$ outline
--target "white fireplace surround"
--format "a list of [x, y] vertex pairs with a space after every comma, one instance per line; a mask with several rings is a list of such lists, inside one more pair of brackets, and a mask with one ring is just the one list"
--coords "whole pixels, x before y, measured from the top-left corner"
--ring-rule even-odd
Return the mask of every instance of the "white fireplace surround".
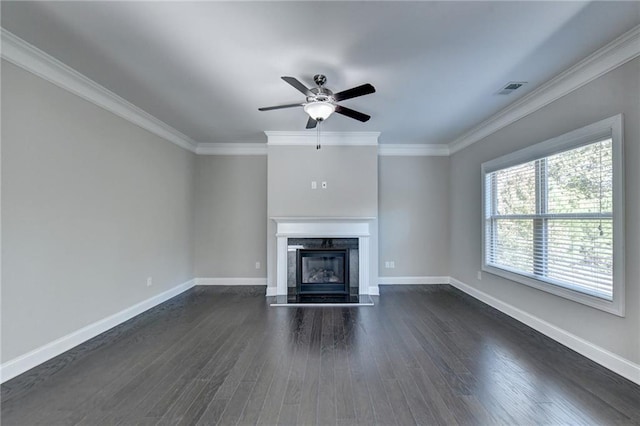
[[276, 222], [276, 237], [277, 241], [276, 258], [276, 295], [287, 295], [287, 260], [288, 238], [358, 238], [359, 268], [359, 294], [369, 294], [370, 276], [370, 239], [371, 233], [370, 226], [375, 217], [272, 217], [271, 219]]

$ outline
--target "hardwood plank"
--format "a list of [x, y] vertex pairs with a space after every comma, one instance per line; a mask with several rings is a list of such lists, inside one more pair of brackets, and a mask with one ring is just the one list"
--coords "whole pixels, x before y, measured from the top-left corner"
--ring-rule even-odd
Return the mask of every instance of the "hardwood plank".
[[305, 373], [302, 385], [297, 420], [299, 425], [315, 425], [317, 422], [318, 398], [320, 375], [320, 361], [322, 334], [322, 310], [316, 308], [311, 311], [313, 315], [310, 327], [311, 327], [309, 338], [309, 350], [305, 367]]
[[391, 359], [402, 359], [403, 362], [394, 363], [394, 375], [398, 378], [397, 381], [406, 401], [406, 403], [417, 424], [436, 424], [438, 420], [432, 412], [421, 393], [412, 376], [412, 368], [418, 368], [417, 360], [410, 353], [408, 346], [402, 338], [400, 332], [393, 324], [396, 323], [396, 315], [390, 313], [389, 316], [394, 321], [388, 321], [380, 325], [386, 330], [388, 338], [391, 344], [385, 345], [385, 349]]
[[[208, 360], [205, 354], [198, 363], [193, 366], [197, 358], [190, 358], [189, 367], [185, 369], [175, 368], [168, 372], [161, 382], [149, 392], [143, 400], [136, 408], [137, 411], [146, 413], [146, 416], [153, 417], [162, 417], [174, 405], [176, 400], [184, 393], [186, 388], [198, 378], [199, 368], [203, 368], [210, 359], [218, 360], [222, 355], [223, 344], [228, 343], [233, 332], [233, 328], [229, 328], [212, 343], [207, 342], [204, 346], [209, 346], [213, 348], [219, 348], [210, 355]], [[170, 389], [166, 392], [163, 392], [164, 389]], [[221, 385], [221, 381], [217, 384]]]
[[255, 382], [241, 382], [231, 397], [218, 423], [220, 425], [235, 425], [238, 421], [249, 399], [249, 397], [255, 385]]
[[286, 315], [290, 318], [288, 330], [286, 334], [281, 336], [279, 340], [280, 352], [272, 380], [267, 391], [263, 406], [256, 424], [272, 425], [277, 424], [280, 411], [284, 400], [289, 372], [291, 367], [291, 361], [295, 348], [295, 334], [300, 331], [291, 320], [297, 318], [300, 314], [301, 308], [291, 309], [287, 309]]
[[404, 394], [397, 380], [384, 380], [383, 384], [395, 416], [396, 422], [401, 425], [413, 425], [417, 423], [411, 411]]
[[345, 330], [345, 314], [350, 308], [332, 309], [333, 319], [334, 349], [334, 376], [336, 392], [336, 418], [338, 422], [346, 424], [355, 422], [356, 418], [354, 406], [354, 399], [350, 368], [348, 356], [347, 335], [348, 334]]
[[[234, 394], [241, 380], [245, 380], [247, 369], [257, 354], [266, 344], [270, 336], [265, 331], [264, 323], [260, 319], [260, 304], [250, 308], [251, 315], [247, 315], [241, 326], [242, 328], [247, 330], [247, 335], [243, 336], [241, 340], [243, 345], [237, 349], [237, 354], [229, 353], [227, 357], [233, 359], [233, 365], [219, 390], [216, 392], [216, 398], [228, 399]], [[206, 375], [206, 370], [202, 372]]]
[[[363, 312], [361, 317], [364, 321], [360, 336], [364, 344], [358, 347], [357, 353], [360, 357], [362, 365], [366, 366], [364, 373], [365, 377], [372, 401], [376, 403], [373, 405], [376, 424], [390, 425], [397, 424], [395, 416], [384, 386], [378, 363], [373, 355], [374, 352], [380, 352], [380, 348], [374, 344], [371, 337], [374, 333], [374, 327], [364, 327], [371, 313]], [[368, 322], [373, 322], [370, 318]]]
[[333, 324], [332, 308], [322, 308], [322, 326], [320, 356], [320, 376], [318, 388], [318, 400], [317, 423], [323, 425], [327, 425], [336, 424], [337, 417], [336, 408], [335, 370]]
[[312, 311], [301, 309], [296, 310], [296, 318], [295, 322], [297, 331], [294, 333], [293, 344], [295, 345], [290, 367], [283, 404], [294, 405], [299, 404], [301, 399], [301, 389], [306, 367], [308, 362], [311, 330], [311, 323], [313, 320]]
[[349, 309], [344, 311], [347, 347], [347, 357], [351, 378], [353, 397], [354, 413], [356, 417], [356, 423], [363, 425], [370, 425], [375, 423], [375, 416], [373, 408], [373, 403], [364, 373], [364, 368], [362, 358], [359, 352], [359, 345], [363, 344], [358, 338], [360, 331], [360, 325], [358, 321], [360, 311]]
[[[257, 423], [265, 403], [280, 357], [284, 337], [288, 331], [290, 324], [285, 323], [283, 327], [275, 327], [269, 330], [270, 340], [267, 347], [260, 353], [260, 357], [255, 358], [247, 372], [247, 377], [252, 380], [255, 376], [256, 381], [247, 403], [238, 421], [238, 425], [252, 425]], [[288, 315], [289, 321], [293, 321], [294, 316]]]

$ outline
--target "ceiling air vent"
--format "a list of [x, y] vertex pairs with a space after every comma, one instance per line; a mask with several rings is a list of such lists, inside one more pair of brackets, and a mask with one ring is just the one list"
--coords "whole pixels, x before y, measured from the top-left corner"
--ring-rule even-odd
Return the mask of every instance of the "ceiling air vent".
[[512, 81], [512, 82], [507, 83], [498, 93], [498, 94], [503, 95], [507, 95], [511, 93], [528, 83], [523, 81], [517, 82]]

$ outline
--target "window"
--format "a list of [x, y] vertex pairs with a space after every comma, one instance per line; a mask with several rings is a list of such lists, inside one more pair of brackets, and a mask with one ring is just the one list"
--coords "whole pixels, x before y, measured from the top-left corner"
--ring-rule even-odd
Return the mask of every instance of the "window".
[[616, 116], [483, 164], [483, 270], [619, 315], [624, 315], [623, 247], [622, 156], [622, 116]]

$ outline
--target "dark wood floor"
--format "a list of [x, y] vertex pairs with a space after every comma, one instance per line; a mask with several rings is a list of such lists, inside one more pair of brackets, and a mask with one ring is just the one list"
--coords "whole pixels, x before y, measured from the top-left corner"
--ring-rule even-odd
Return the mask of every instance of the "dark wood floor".
[[607, 425], [640, 424], [640, 387], [614, 374], [545, 337], [448, 286], [385, 286], [375, 307], [343, 308], [303, 308], [269, 307], [262, 288], [198, 287], [11, 381], [2, 386], [2, 425], [72, 424], [85, 425], [118, 424], [366, 424], [478, 424], [590, 424]]

